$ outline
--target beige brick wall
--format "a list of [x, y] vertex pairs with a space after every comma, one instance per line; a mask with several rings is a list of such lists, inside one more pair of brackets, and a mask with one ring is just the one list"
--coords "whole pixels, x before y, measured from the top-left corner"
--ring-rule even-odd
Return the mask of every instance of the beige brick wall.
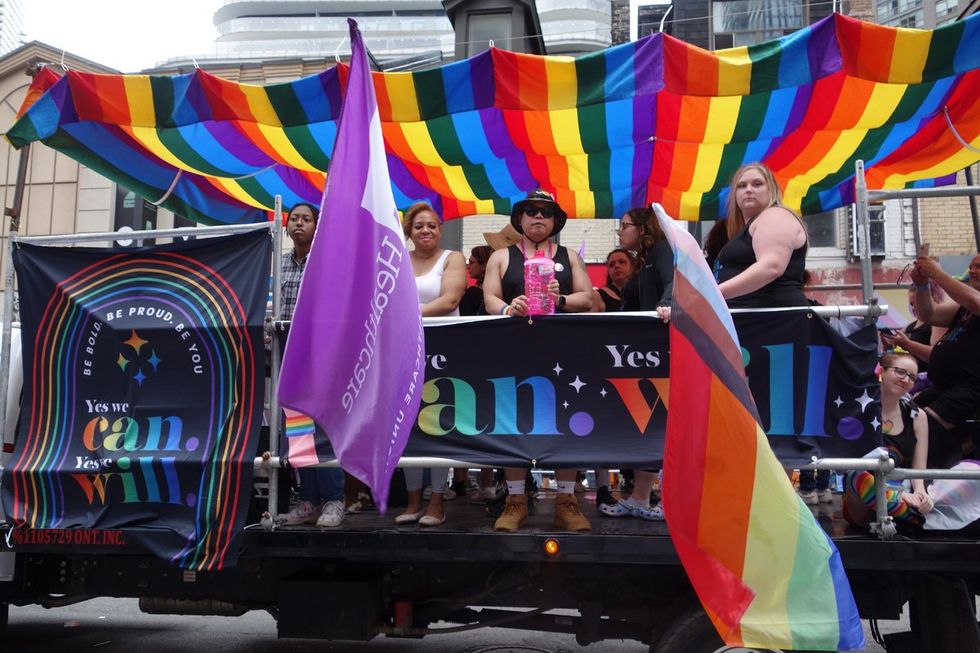
[[[608, 252], [618, 246], [618, 237], [616, 231], [618, 220], [602, 219], [569, 219], [561, 234], [561, 244], [577, 252], [585, 241], [585, 260], [589, 263], [604, 261]], [[508, 216], [492, 215], [494, 216], [468, 216], [463, 219], [463, 252], [467, 257], [472, 248], [479, 245], [485, 245], [484, 232], [498, 232], [510, 221]]]
[[[956, 197], [954, 198], [930, 198], [920, 200], [919, 216], [922, 242], [930, 242], [930, 253], [935, 256], [969, 255], [977, 252], [968, 197]], [[980, 183], [980, 164], [974, 164], [972, 168], [974, 184]], [[966, 185], [965, 174], [961, 171], [957, 176], [957, 184]], [[980, 198], [976, 198], [976, 202], [980, 205]]]

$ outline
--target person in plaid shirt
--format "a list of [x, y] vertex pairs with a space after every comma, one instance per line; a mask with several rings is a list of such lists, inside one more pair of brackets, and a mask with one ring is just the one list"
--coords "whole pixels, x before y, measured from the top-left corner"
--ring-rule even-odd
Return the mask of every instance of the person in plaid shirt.
[[[312, 468], [299, 468], [299, 501], [286, 513], [278, 515], [277, 521], [281, 525], [292, 525], [315, 524], [320, 527], [338, 527], [344, 519], [344, 474], [342, 469]], [[293, 249], [283, 254], [281, 261], [280, 292], [281, 303], [280, 320], [291, 320], [294, 311], [301, 281], [310, 250], [320, 211], [309, 203], [300, 203], [293, 206], [287, 216], [287, 234], [293, 243]]]

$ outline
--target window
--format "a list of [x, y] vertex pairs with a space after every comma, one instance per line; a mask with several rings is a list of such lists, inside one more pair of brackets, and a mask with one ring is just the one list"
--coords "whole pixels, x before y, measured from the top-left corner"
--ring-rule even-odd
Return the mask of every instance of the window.
[[917, 12], [899, 19], [899, 26], [906, 28], [918, 28], [922, 23], [922, 12]]
[[[870, 235], [869, 249], [871, 256], [884, 256], [886, 252], [886, 232], [885, 228], [886, 220], [884, 205], [877, 204], [868, 206], [868, 215]], [[853, 256], [857, 257], [861, 256], [860, 227], [857, 220], [856, 206], [852, 204], [849, 208], [851, 235], [851, 251]]]
[[838, 220], [836, 211], [827, 211], [803, 216], [803, 221], [806, 227], [808, 235], [809, 246], [815, 248], [838, 248]]
[[511, 43], [512, 31], [512, 16], [510, 12], [499, 12], [495, 13], [472, 13], [468, 14], [467, 43], [467, 56], [472, 56], [489, 48], [490, 40], [495, 47], [503, 49], [512, 49]]
[[750, 45], [778, 38], [805, 26], [806, 14], [806, 3], [795, 0], [715, 0], [712, 5], [714, 48]]

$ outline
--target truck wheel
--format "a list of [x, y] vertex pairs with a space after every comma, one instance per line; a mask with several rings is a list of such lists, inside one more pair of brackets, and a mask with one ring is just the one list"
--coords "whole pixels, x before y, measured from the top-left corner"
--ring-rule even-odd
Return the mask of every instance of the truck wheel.
[[[661, 638], [650, 646], [650, 653], [717, 653], [723, 650], [727, 653], [760, 653], [771, 649], [754, 649], [737, 647], [727, 648], [702, 608], [698, 605], [676, 618], [666, 630]], [[807, 653], [801, 651], [797, 653]]]
[[697, 606], [679, 615], [666, 630], [661, 638], [650, 646], [650, 653], [714, 653], [725, 646], [714, 627], [701, 607]]

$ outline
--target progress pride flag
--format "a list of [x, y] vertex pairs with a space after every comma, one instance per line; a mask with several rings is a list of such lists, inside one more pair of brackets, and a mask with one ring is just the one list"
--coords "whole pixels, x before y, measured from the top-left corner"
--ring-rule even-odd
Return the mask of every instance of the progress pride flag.
[[424, 341], [418, 295], [409, 255], [405, 246], [391, 189], [374, 89], [363, 43], [356, 22], [349, 19], [352, 53], [348, 84], [322, 204], [322, 212], [302, 281], [282, 365], [278, 394], [282, 406], [310, 415], [326, 433], [342, 468], [368, 484], [382, 511], [386, 506], [391, 476], [404, 449], [419, 408], [423, 379]]

